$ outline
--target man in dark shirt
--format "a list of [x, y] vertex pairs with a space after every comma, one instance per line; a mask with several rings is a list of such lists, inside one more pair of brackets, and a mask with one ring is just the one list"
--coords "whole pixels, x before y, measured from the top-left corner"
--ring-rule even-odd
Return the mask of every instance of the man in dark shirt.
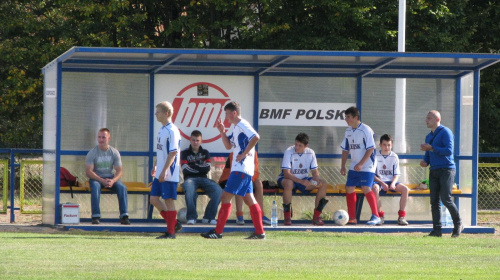
[[187, 224], [195, 224], [198, 216], [196, 205], [198, 195], [196, 191], [197, 187], [203, 189], [210, 199], [205, 211], [202, 221], [204, 223], [216, 224], [216, 216], [222, 192], [221, 187], [214, 181], [208, 178], [207, 175], [210, 171], [211, 161], [209, 152], [201, 147], [202, 139], [201, 131], [195, 130], [191, 133], [190, 140], [190, 146], [188, 149], [181, 151], [181, 166], [184, 177], [184, 181], [182, 185], [184, 190], [187, 209]]

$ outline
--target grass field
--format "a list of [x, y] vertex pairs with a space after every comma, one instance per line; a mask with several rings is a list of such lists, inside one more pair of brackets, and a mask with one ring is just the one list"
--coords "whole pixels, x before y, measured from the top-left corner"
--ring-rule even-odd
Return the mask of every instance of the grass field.
[[0, 279], [281, 279], [473, 279], [500, 279], [500, 235], [464, 235], [454, 240], [447, 235], [441, 238], [423, 237], [423, 233], [399, 234], [368, 234], [293, 232], [269, 232], [266, 240], [243, 240], [247, 233], [230, 233], [220, 240], [206, 240], [195, 234], [178, 234], [176, 240], [156, 240], [153, 234], [124, 234], [104, 232], [75, 232], [49, 234], [0, 232]]

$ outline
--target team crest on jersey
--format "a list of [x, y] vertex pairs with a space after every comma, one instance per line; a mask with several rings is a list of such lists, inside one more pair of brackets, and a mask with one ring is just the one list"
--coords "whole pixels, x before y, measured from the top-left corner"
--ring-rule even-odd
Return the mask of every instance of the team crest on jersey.
[[301, 164], [299, 164], [299, 168], [302, 168], [304, 166]]
[[386, 169], [386, 165], [384, 163], [383, 168], [384, 169]]

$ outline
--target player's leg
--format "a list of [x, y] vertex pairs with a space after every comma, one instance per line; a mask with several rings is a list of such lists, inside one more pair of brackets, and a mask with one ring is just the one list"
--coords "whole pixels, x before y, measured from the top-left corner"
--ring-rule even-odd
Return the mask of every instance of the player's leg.
[[356, 213], [356, 205], [357, 197], [355, 192], [355, 188], [358, 184], [358, 172], [351, 170], [349, 170], [347, 175], [346, 188], [345, 186], [346, 192], [346, 202], [348, 210], [349, 220], [348, 224], [357, 224]]
[[117, 193], [118, 203], [119, 203], [120, 219], [121, 224], [125, 224], [126, 225], [130, 224], [128, 211], [128, 203], [127, 188], [120, 179], [114, 183], [111, 189]]
[[397, 183], [395, 189], [397, 192], [401, 192], [400, 205], [400, 207], [398, 213], [398, 224], [401, 225], [408, 225], [408, 223], [406, 220], [406, 214], [405, 210], [407, 203], [409, 195], [409, 189], [406, 185], [399, 183]]
[[253, 192], [254, 196], [260, 207], [262, 212], [262, 219], [264, 224], [266, 224], [270, 225], [271, 223], [270, 219], [265, 216], [264, 212], [264, 208], [263, 189], [263, 185], [261, 180], [259, 179], [255, 179], [257, 180], [253, 181]]
[[283, 178], [279, 180], [278, 181], [278, 186], [282, 188], [283, 190], [283, 196], [282, 194], [283, 201], [284, 221], [284, 225], [291, 225], [291, 208], [292, 194], [294, 186], [294, 182], [293, 181], [288, 179]]
[[221, 206], [218, 215], [217, 224], [215, 230], [216, 234], [222, 234], [224, 228], [231, 213], [231, 201], [234, 195], [234, 194], [230, 193], [224, 190], [221, 196]]
[[175, 206], [175, 201], [177, 198], [177, 182], [162, 182], [162, 193], [163, 191], [162, 197], [164, 200], [165, 205], [167, 209], [166, 213], [167, 221], [167, 231], [170, 235], [175, 237], [175, 229], [177, 225], [177, 212]]
[[320, 216], [324, 207], [328, 202], [329, 201], [325, 199], [326, 195], [326, 189], [327, 185], [325, 181], [320, 179], [317, 185], [316, 186], [312, 185], [311, 185], [305, 189], [308, 191], [313, 190], [313, 189], [317, 189], [317, 193], [316, 195], [314, 212], [313, 217], [313, 224], [316, 225], [324, 225], [324, 223], [321, 219]]
[[248, 192], [243, 198], [244, 201], [246, 205], [250, 208], [250, 212], [255, 231], [249, 238], [250, 239], [261, 239], [265, 238], [265, 234], [263, 226], [262, 217], [262, 211], [259, 205], [252, 192]]
[[382, 225], [383, 224], [385, 219], [385, 214], [382, 210], [382, 203], [380, 198], [380, 194], [381, 188], [379, 184], [373, 184], [372, 189], [372, 190], [376, 197], [378, 210], [379, 212], [379, 216], [381, 220]]
[[368, 225], [379, 225], [381, 222], [379, 216], [376, 197], [372, 190], [373, 183], [375, 174], [370, 172], [360, 172], [361, 180], [361, 182], [365, 182], [366, 185], [362, 185], [362, 189], [364, 194], [367, 201], [370, 206], [372, 212], [372, 216], [367, 224]]
[[196, 191], [198, 184], [197, 178], [188, 178], [186, 179], [185, 179], [182, 185], [185, 195], [185, 200], [187, 211], [186, 215], [187, 223], [188, 224], [195, 224], [197, 220], [198, 216], [196, 206], [198, 195]]
[[239, 196], [235, 196], [236, 212], [237, 220], [236, 218], [236, 223], [239, 225], [243, 225], [245, 224], [243, 214], [243, 197]]

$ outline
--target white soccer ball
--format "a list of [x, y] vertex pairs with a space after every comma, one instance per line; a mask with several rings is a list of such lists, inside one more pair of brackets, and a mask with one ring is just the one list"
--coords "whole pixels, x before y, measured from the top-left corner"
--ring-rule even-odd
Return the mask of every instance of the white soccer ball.
[[343, 226], [346, 225], [349, 219], [349, 217], [348, 213], [344, 210], [339, 210], [334, 213], [334, 218], [335, 224]]
[[185, 223], [187, 223], [187, 208], [185, 207], [180, 209], [179, 210], [177, 213], [177, 218], [180, 222], [184, 224]]

